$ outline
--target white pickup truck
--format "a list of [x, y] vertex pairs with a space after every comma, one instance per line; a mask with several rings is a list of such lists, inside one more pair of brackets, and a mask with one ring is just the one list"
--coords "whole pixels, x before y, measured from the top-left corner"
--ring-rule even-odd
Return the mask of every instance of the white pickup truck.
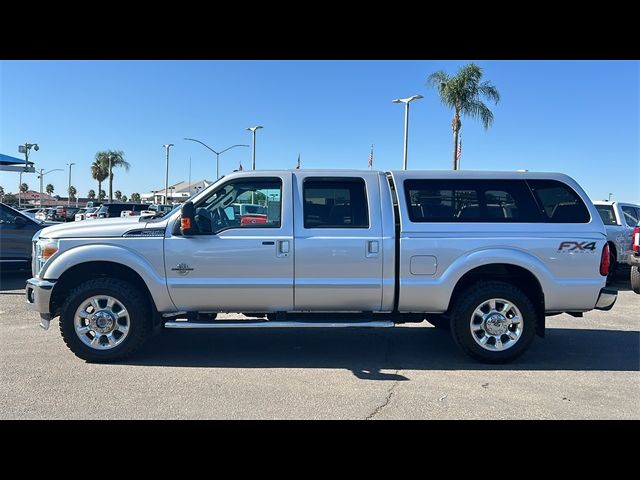
[[[108, 219], [47, 227], [34, 237], [33, 276], [26, 284], [27, 302], [40, 316], [45, 329], [57, 315], [63, 339], [76, 356], [93, 362], [114, 361], [134, 353], [152, 332], [164, 328], [390, 327], [400, 323], [427, 321], [440, 328], [448, 328], [462, 350], [482, 362], [507, 363], [525, 351], [536, 334], [544, 336], [545, 316], [566, 312], [577, 317], [594, 308], [609, 310], [618, 293], [605, 287], [609, 256], [604, 225], [592, 202], [573, 179], [558, 173], [502, 172], [292, 170], [240, 172], [227, 176], [164, 216]], [[237, 204], [262, 205], [261, 222], [247, 222], [237, 215]], [[215, 320], [218, 312], [245, 313], [239, 320]]]

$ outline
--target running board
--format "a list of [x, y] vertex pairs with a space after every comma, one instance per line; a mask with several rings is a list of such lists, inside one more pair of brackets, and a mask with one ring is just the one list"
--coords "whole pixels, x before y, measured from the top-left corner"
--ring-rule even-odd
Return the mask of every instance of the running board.
[[338, 328], [361, 327], [366, 327], [387, 328], [396, 326], [393, 321], [346, 321], [338, 322], [334, 321], [326, 322], [315, 321], [311, 322], [291, 321], [226, 321], [220, 320], [207, 323], [203, 322], [175, 321], [168, 321], [164, 324], [165, 328], [182, 329], [204, 329], [227, 328]]

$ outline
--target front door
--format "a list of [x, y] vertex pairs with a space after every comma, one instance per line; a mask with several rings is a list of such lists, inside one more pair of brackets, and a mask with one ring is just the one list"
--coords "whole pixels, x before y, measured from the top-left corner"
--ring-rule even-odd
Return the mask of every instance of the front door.
[[290, 173], [257, 178], [234, 175], [194, 205], [199, 234], [186, 236], [174, 232], [165, 239], [165, 266], [169, 294], [179, 311], [202, 311], [261, 312], [284, 311], [293, 309], [293, 222], [290, 204], [292, 196]]

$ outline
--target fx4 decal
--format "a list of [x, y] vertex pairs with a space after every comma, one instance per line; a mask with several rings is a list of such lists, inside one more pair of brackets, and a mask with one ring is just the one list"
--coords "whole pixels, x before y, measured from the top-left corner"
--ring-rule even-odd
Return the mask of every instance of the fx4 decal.
[[592, 241], [593, 242], [583, 241], [585, 242], [567, 241], [562, 241], [559, 246], [558, 251], [563, 252], [586, 251], [590, 251], [592, 252], [596, 250], [596, 242]]

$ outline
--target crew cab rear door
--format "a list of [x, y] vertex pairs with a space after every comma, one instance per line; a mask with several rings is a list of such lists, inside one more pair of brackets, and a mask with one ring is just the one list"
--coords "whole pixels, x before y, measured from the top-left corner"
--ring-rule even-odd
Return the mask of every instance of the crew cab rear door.
[[378, 174], [374, 172], [359, 172], [329, 175], [325, 172], [302, 171], [294, 173], [294, 220], [295, 252], [294, 299], [295, 311], [376, 311], [381, 310], [383, 265], [382, 224], [381, 219]]

